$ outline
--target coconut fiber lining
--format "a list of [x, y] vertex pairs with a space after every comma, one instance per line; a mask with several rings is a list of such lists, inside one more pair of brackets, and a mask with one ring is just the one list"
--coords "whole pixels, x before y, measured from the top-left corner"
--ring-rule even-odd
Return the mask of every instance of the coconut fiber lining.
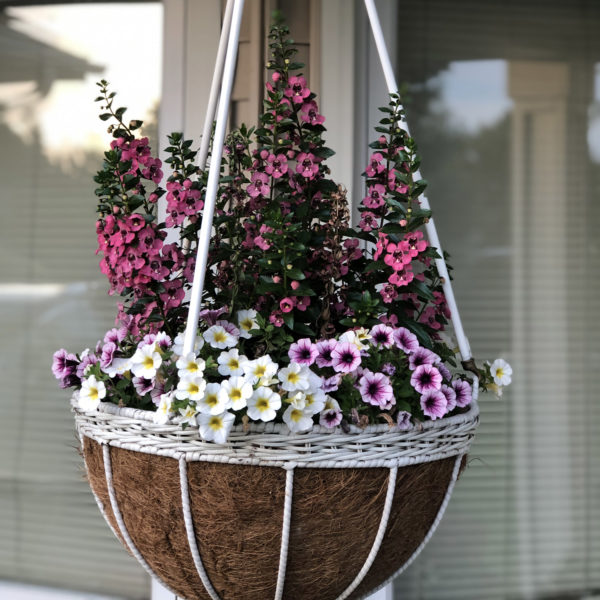
[[[190, 503], [199, 551], [210, 581], [222, 600], [265, 600], [274, 597], [279, 563], [286, 473], [279, 468], [194, 462], [187, 465]], [[295, 470], [290, 537], [284, 594], [284, 600], [335, 600], [353, 580], [362, 567], [371, 549], [380, 521], [388, 484], [389, 470], [380, 468], [342, 469], [299, 468]], [[183, 521], [178, 462], [174, 459], [115, 448], [110, 448], [116, 496], [125, 524], [134, 543], [154, 572], [185, 600], [209, 600], [194, 566]], [[412, 554], [425, 537], [441, 505], [451, 478], [455, 459], [449, 458], [430, 463], [400, 468], [388, 527], [376, 560], [363, 582], [350, 598], [359, 598], [391, 576]], [[108, 500], [101, 446], [86, 438], [84, 452], [91, 485], [106, 507]], [[109, 519], [115, 525], [111, 510], [107, 510]]]

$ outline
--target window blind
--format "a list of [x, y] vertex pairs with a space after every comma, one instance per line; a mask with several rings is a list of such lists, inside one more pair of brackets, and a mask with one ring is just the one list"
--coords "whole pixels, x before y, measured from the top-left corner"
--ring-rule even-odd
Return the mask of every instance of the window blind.
[[469, 468], [462, 475], [441, 526], [420, 557], [395, 583], [395, 596], [404, 600], [485, 600], [579, 598], [597, 593], [600, 588], [600, 444], [597, 433], [600, 422], [600, 408], [595, 382], [599, 354], [598, 337], [599, 208], [596, 201], [600, 171], [598, 44], [600, 9], [595, 3], [554, 1], [495, 2], [427, 0], [401, 3], [398, 16], [398, 80], [408, 83], [408, 120], [421, 152], [423, 173], [429, 182], [429, 196], [443, 246], [452, 254], [457, 300], [474, 355], [482, 360], [503, 356], [513, 364], [515, 382], [500, 401], [485, 393], [481, 399], [481, 426], [470, 456]]
[[[135, 12], [151, 38], [160, 40], [161, 15], [159, 4], [138, 3], [106, 6], [34, 7], [11, 12], [0, 23], [0, 179], [3, 183], [0, 192], [0, 376], [3, 382], [0, 398], [0, 579], [11, 580], [140, 600], [149, 597], [149, 579], [133, 558], [129, 558], [102, 518], [85, 478], [66, 389], [60, 390], [50, 370], [53, 352], [62, 346], [75, 353], [92, 346], [114, 324], [116, 299], [107, 297], [107, 285], [98, 268], [99, 257], [95, 256], [95, 203], [93, 174], [101, 163], [101, 148], [92, 142], [104, 128], [96, 116], [94, 81], [113, 72], [105, 59], [109, 52], [86, 56], [97, 34], [111, 40], [113, 23], [127, 22]], [[57, 129], [48, 120], [49, 110], [64, 130], [78, 128], [78, 141], [58, 149], [51, 135]], [[136, 38], [120, 40], [120, 53], [138, 53]], [[70, 50], [78, 39], [74, 32], [90, 37], [90, 44], [77, 51]], [[155, 88], [160, 86], [160, 62], [153, 60]], [[14, 52], [18, 46], [20, 59], [14, 63], [3, 52]], [[75, 92], [80, 88], [88, 90], [81, 103]], [[81, 115], [83, 101], [91, 106], [88, 115]], [[57, 33], [59, 23], [69, 23], [71, 28]]]

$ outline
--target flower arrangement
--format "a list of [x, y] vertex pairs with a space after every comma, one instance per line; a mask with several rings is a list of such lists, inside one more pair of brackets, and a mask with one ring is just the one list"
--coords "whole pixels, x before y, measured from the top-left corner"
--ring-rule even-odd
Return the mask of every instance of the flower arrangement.
[[[445, 331], [450, 316], [434, 261], [437, 255], [421, 231], [430, 214], [418, 202], [426, 183], [413, 177], [419, 166], [416, 145], [401, 126], [404, 114], [398, 96], [392, 95], [377, 129], [379, 135], [365, 171], [366, 193], [359, 207], [359, 227], [352, 228], [345, 189], [330, 179], [326, 161], [334, 152], [324, 144], [324, 119], [294, 57], [295, 51], [284, 26], [275, 25], [270, 34], [271, 57], [264, 110], [257, 128], [242, 127], [229, 135], [222, 166], [203, 303], [194, 350], [184, 355], [182, 333], [187, 312], [186, 294], [191, 285], [208, 172], [197, 167], [192, 142], [175, 133], [169, 136], [168, 162], [172, 172], [163, 187], [162, 161], [153, 156], [146, 137], [136, 137], [141, 121], [124, 122], [125, 108], [114, 108], [115, 93], [100, 81], [101, 120], [115, 122], [108, 127], [114, 138], [96, 179], [99, 217], [96, 224], [101, 271], [110, 279], [110, 293], [123, 296], [116, 324], [94, 348], [78, 355], [58, 350], [51, 369], [63, 388], [75, 387], [74, 398], [81, 410], [95, 410], [102, 401], [154, 411], [155, 423], [180, 422], [184, 427], [196, 425], [203, 440], [224, 443], [233, 425], [275, 421], [285, 423], [292, 432], [308, 431], [317, 423], [329, 429], [385, 422], [400, 430], [466, 410], [471, 401], [472, 379], [456, 366], [455, 351]], [[511, 367], [500, 359], [478, 372], [482, 388], [510, 384]], [[158, 200], [165, 195], [166, 217], [159, 221]], [[168, 230], [178, 233], [180, 243], [166, 243]]]

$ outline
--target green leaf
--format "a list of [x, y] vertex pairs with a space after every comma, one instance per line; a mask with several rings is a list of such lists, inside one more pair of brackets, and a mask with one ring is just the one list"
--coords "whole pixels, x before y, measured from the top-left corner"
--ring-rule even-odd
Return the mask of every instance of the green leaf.
[[302, 335], [312, 336], [316, 335], [315, 331], [308, 326], [303, 323], [299, 322], [296, 322], [293, 327], [294, 331]]
[[289, 329], [293, 330], [294, 328], [294, 320], [293, 311], [291, 311], [287, 313], [283, 313], [283, 318], [284, 322]]

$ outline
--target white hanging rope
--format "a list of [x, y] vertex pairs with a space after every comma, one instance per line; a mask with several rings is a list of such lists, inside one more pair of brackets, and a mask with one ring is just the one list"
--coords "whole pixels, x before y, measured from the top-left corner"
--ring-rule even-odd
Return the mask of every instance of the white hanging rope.
[[157, 576], [139, 551], [131, 538], [124, 522], [117, 500], [113, 482], [110, 449], [109, 445], [102, 445], [106, 483], [113, 513], [122, 537], [128, 549], [150, 576], [158, 581], [170, 592], [177, 596], [177, 593], [170, 588], [160, 579]]
[[237, 53], [244, 0], [234, 0], [234, 4], [220, 95], [219, 105], [217, 115], [211, 162], [202, 217], [202, 223], [198, 241], [198, 249], [183, 348], [184, 356], [192, 351], [195, 342], [206, 271], [214, 211], [219, 182], [221, 162], [233, 82], [235, 71]]
[[386, 496], [379, 527], [370, 552], [362, 568], [353, 581], [343, 593], [339, 596], [337, 600], [343, 600], [349, 596], [360, 584], [373, 564], [377, 556], [384, 538], [392, 506], [396, 484], [397, 472], [397, 466], [389, 470], [388, 485]]
[[[435, 260], [438, 272], [443, 281], [443, 288], [456, 335], [461, 355], [463, 361], [468, 361], [472, 357], [470, 347], [466, 337], [456, 302], [447, 267], [433, 218], [431, 217], [425, 226], [431, 246], [436, 249], [441, 258]], [[375, 42], [389, 93], [398, 94], [398, 88], [388, 51], [386, 45], [374, 0], [364, 0]], [[426, 210], [430, 210], [429, 201], [424, 193], [420, 199], [420, 204]], [[418, 169], [413, 175], [415, 180], [423, 179]], [[403, 126], [410, 137], [408, 125], [404, 121]]]
[[181, 490], [182, 508], [189, 547], [196, 569], [204, 587], [212, 600], [220, 600], [219, 596], [215, 590], [205, 569], [201, 558], [197, 544], [193, 519], [191, 513], [189, 491], [187, 476], [187, 463], [183, 456], [179, 461], [180, 484]]
[[293, 492], [294, 468], [286, 469], [286, 482], [284, 504], [284, 509], [282, 529], [281, 546], [278, 573], [276, 590], [274, 600], [282, 600], [283, 596], [289, 545]]

